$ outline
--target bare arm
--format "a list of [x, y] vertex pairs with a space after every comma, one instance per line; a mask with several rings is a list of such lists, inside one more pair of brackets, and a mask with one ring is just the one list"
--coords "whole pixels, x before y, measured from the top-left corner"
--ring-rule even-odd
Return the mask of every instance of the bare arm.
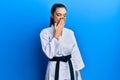
[[82, 80], [80, 73], [80, 71], [78, 70], [76, 71], [78, 79], [78, 80]]

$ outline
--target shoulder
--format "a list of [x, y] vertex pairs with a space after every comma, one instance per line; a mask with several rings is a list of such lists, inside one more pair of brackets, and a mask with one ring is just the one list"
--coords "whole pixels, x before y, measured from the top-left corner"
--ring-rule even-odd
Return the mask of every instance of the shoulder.
[[50, 27], [48, 27], [43, 29], [42, 29], [40, 33], [42, 33], [46, 32], [50, 30]]
[[51, 27], [46, 27], [48, 28], [45, 28], [40, 31], [40, 35], [47, 34], [49, 34], [51, 30]]

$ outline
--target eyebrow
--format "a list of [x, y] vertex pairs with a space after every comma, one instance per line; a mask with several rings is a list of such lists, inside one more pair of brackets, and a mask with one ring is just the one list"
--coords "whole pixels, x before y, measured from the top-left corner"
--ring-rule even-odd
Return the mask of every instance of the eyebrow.
[[[56, 14], [60, 14], [62, 13], [57, 13], [56, 11]], [[67, 14], [65, 13], [64, 13], [65, 15]]]

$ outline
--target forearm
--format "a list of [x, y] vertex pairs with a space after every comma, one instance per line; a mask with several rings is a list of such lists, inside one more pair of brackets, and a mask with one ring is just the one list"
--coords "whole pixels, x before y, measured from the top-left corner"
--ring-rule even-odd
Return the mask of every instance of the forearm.
[[80, 71], [78, 70], [76, 71], [78, 79], [78, 80], [82, 80], [80, 73]]

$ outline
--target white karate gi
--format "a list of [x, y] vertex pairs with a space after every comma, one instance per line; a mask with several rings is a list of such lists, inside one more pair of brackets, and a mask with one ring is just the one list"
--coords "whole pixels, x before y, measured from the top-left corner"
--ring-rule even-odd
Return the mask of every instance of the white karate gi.
[[[62, 32], [62, 36], [59, 37], [59, 39], [58, 41], [55, 37], [54, 39], [54, 29], [53, 24], [52, 26], [44, 29], [40, 32], [40, 37], [43, 51], [48, 58], [51, 59], [54, 57], [57, 57], [69, 55], [71, 54], [71, 60], [73, 65], [74, 73], [74, 75], [76, 70], [81, 70], [84, 66], [83, 60], [82, 60], [79, 49], [78, 48], [77, 44], [73, 31], [69, 29], [65, 28], [64, 28]], [[59, 75], [59, 80], [70, 80], [70, 75], [69, 66], [68, 62], [60, 62]], [[54, 80], [55, 76], [55, 71], [56, 61], [49, 61], [48, 64], [46, 74], [45, 80]]]

